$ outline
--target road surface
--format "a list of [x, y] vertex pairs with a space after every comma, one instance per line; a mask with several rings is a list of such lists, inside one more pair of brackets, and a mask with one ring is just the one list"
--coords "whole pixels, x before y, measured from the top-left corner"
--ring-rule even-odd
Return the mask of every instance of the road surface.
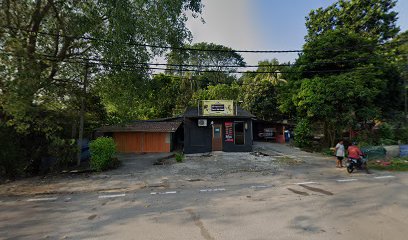
[[117, 190], [78, 193], [17, 196], [0, 196], [0, 239], [173, 239], [182, 240], [201, 239], [205, 240], [218, 239], [250, 239], [254, 240], [269, 239], [405, 239], [408, 234], [408, 174], [404, 173], [376, 172], [369, 174], [362, 173], [348, 174], [343, 170], [334, 169], [331, 162], [313, 154], [269, 148], [269, 154], [295, 155], [307, 163], [268, 175], [255, 172], [239, 172], [208, 180], [180, 181], [167, 187], [150, 187], [124, 192]]

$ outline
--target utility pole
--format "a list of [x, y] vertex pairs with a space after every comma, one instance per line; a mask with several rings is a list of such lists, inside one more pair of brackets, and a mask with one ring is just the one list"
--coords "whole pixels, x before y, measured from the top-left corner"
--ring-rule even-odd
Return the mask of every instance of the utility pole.
[[408, 120], [408, 105], [407, 90], [407, 85], [406, 76], [404, 76], [404, 109], [405, 117], [404, 115], [405, 119], [404, 118], [406, 124]]
[[83, 139], [84, 124], [85, 112], [85, 99], [87, 91], [88, 77], [88, 72], [89, 66], [87, 62], [85, 65], [84, 79], [83, 82], [83, 91], [81, 95], [81, 99], [80, 118], [79, 132], [78, 145], [78, 150], [77, 161], [77, 165], [80, 166], [81, 162], [82, 145]]

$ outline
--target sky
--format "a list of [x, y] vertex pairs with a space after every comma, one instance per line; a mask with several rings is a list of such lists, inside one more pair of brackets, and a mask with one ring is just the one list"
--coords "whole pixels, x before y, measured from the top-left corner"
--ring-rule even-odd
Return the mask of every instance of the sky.
[[[187, 26], [193, 34], [193, 43], [202, 42], [211, 42], [227, 46], [237, 50], [292, 50], [301, 49], [304, 42], [304, 36], [306, 35], [305, 18], [311, 10], [321, 7], [325, 8], [335, 2], [335, 0], [202, 0], [204, 7], [202, 15], [205, 23], [203, 23], [198, 19], [190, 18], [187, 22]], [[297, 53], [287, 53], [253, 54], [242, 54], [247, 64], [257, 64], [258, 61], [276, 58], [281, 62], [294, 61], [297, 57]], [[403, 31], [408, 30], [408, 0], [399, 0], [395, 9], [399, 14], [399, 18], [397, 24]]]

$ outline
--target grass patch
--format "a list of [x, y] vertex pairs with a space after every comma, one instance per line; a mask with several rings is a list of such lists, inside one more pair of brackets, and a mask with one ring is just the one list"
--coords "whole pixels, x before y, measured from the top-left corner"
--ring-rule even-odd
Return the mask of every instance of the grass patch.
[[179, 162], [183, 162], [184, 158], [185, 157], [183, 153], [179, 152], [178, 151], [175, 155], [176, 162], [181, 163]]
[[408, 157], [405, 157], [401, 158], [394, 158], [389, 161], [369, 161], [368, 164], [369, 169], [381, 170], [398, 171], [408, 171]]
[[326, 148], [322, 150], [321, 153], [328, 156], [334, 156], [335, 154], [335, 150], [336, 152], [335, 148]]

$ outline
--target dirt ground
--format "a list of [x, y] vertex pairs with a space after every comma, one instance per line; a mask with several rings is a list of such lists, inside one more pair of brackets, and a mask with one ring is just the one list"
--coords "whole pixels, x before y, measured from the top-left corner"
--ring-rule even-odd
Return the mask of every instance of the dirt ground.
[[118, 157], [122, 164], [118, 169], [100, 173], [69, 173], [29, 178], [0, 185], [0, 195], [7, 196], [32, 195], [64, 193], [99, 192], [119, 191], [126, 192], [148, 187], [175, 187], [180, 184], [184, 186], [186, 182], [211, 181], [235, 175], [242, 177], [248, 176], [271, 175], [281, 172], [288, 176], [300, 174], [310, 174], [306, 167], [318, 164], [319, 168], [328, 168], [332, 173], [330, 157], [302, 152], [298, 149], [280, 144], [260, 142], [254, 144], [254, 152], [245, 152], [233, 153], [217, 152], [185, 155], [184, 162], [177, 163], [172, 155], [167, 153], [153, 154], [119, 154]]
[[203, 180], [216, 179], [228, 174], [241, 173], [256, 173], [267, 174], [276, 173], [281, 167], [286, 165], [291, 162], [296, 163], [294, 159], [278, 155], [275, 153], [264, 154], [260, 153], [256, 152], [246, 153], [230, 153], [218, 152], [203, 154], [196, 154], [186, 155], [184, 161], [177, 164], [172, 154], [119, 154], [118, 157], [123, 164], [117, 169], [100, 173], [69, 173], [49, 175], [29, 178], [2, 184], [0, 188], [0, 195], [7, 196], [48, 194], [61, 193], [96, 192], [97, 191], [131, 191], [148, 186], [166, 186], [170, 182], [176, 182], [180, 180]]

